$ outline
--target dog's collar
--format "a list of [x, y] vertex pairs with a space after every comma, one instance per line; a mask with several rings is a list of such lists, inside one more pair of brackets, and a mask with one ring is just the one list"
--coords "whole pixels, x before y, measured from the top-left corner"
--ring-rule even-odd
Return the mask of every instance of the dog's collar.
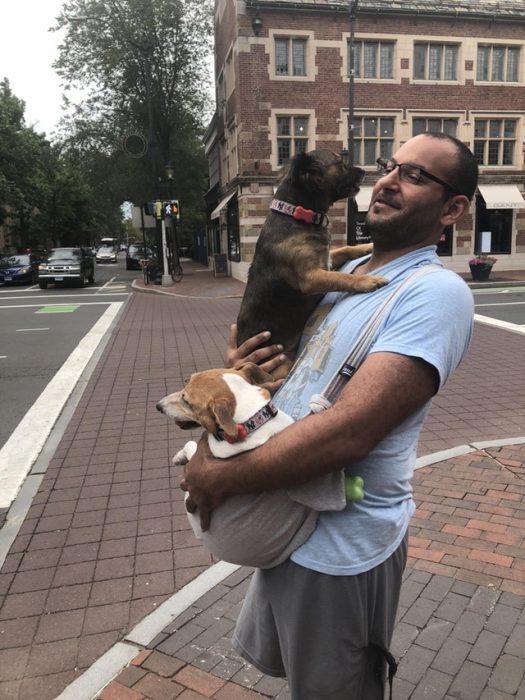
[[270, 420], [277, 415], [278, 410], [272, 402], [269, 402], [253, 415], [253, 416], [243, 423], [237, 423], [237, 435], [233, 437], [226, 434], [222, 428], [218, 428], [215, 434], [215, 438], [220, 441], [226, 441], [231, 444], [239, 442], [243, 440], [251, 433], [255, 431]]
[[297, 220], [313, 224], [327, 226], [329, 221], [327, 215], [321, 212], [317, 212], [309, 209], [305, 209], [301, 206], [291, 204], [281, 200], [273, 199], [270, 206], [270, 209], [277, 212], [288, 215]]

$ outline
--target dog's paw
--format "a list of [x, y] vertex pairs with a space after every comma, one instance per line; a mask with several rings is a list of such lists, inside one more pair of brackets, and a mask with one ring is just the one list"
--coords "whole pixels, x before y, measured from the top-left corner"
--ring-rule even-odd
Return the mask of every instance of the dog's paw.
[[388, 284], [389, 280], [387, 278], [377, 275], [360, 275], [356, 277], [354, 290], [357, 292], [370, 292], [375, 290]]
[[172, 463], [176, 466], [184, 465], [189, 462], [194, 455], [197, 449], [197, 443], [194, 441], [188, 441], [182, 449], [173, 456]]

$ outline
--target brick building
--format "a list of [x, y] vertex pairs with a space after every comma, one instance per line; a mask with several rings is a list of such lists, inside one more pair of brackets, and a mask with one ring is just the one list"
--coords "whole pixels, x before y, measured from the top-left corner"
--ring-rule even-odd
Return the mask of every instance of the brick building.
[[[525, 269], [525, 210], [524, 189], [525, 117], [525, 18], [523, 0], [361, 0], [352, 22], [349, 0], [215, 0], [215, 68], [217, 109], [208, 131], [206, 145], [210, 167], [210, 189], [207, 194], [209, 253], [227, 253], [232, 276], [245, 280], [258, 235], [272, 197], [275, 178], [286, 158], [301, 150], [328, 147], [338, 152], [350, 146], [355, 164], [365, 168], [366, 178], [357, 199], [357, 235], [359, 239], [372, 187], [377, 178], [375, 159], [392, 154], [408, 137], [426, 130], [442, 130], [461, 139], [475, 152], [480, 166], [480, 184], [469, 214], [456, 229], [447, 231], [438, 248], [447, 267], [466, 273], [470, 255], [482, 249], [496, 254], [499, 269]], [[334, 245], [346, 239], [346, 202], [333, 206], [330, 216]], [[350, 45], [353, 51], [353, 77], [350, 81]]]

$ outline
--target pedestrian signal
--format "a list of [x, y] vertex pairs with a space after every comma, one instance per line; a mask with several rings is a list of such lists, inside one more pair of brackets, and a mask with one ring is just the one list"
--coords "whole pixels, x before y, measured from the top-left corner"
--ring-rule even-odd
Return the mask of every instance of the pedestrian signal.
[[179, 201], [177, 200], [172, 200], [171, 203], [171, 216], [177, 220], [180, 220], [180, 210]]

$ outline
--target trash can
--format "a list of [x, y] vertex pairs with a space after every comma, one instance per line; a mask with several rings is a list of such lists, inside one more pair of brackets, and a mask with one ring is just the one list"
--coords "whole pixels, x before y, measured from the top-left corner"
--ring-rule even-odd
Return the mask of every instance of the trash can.
[[214, 254], [214, 277], [224, 276], [228, 276], [228, 269], [227, 254]]

